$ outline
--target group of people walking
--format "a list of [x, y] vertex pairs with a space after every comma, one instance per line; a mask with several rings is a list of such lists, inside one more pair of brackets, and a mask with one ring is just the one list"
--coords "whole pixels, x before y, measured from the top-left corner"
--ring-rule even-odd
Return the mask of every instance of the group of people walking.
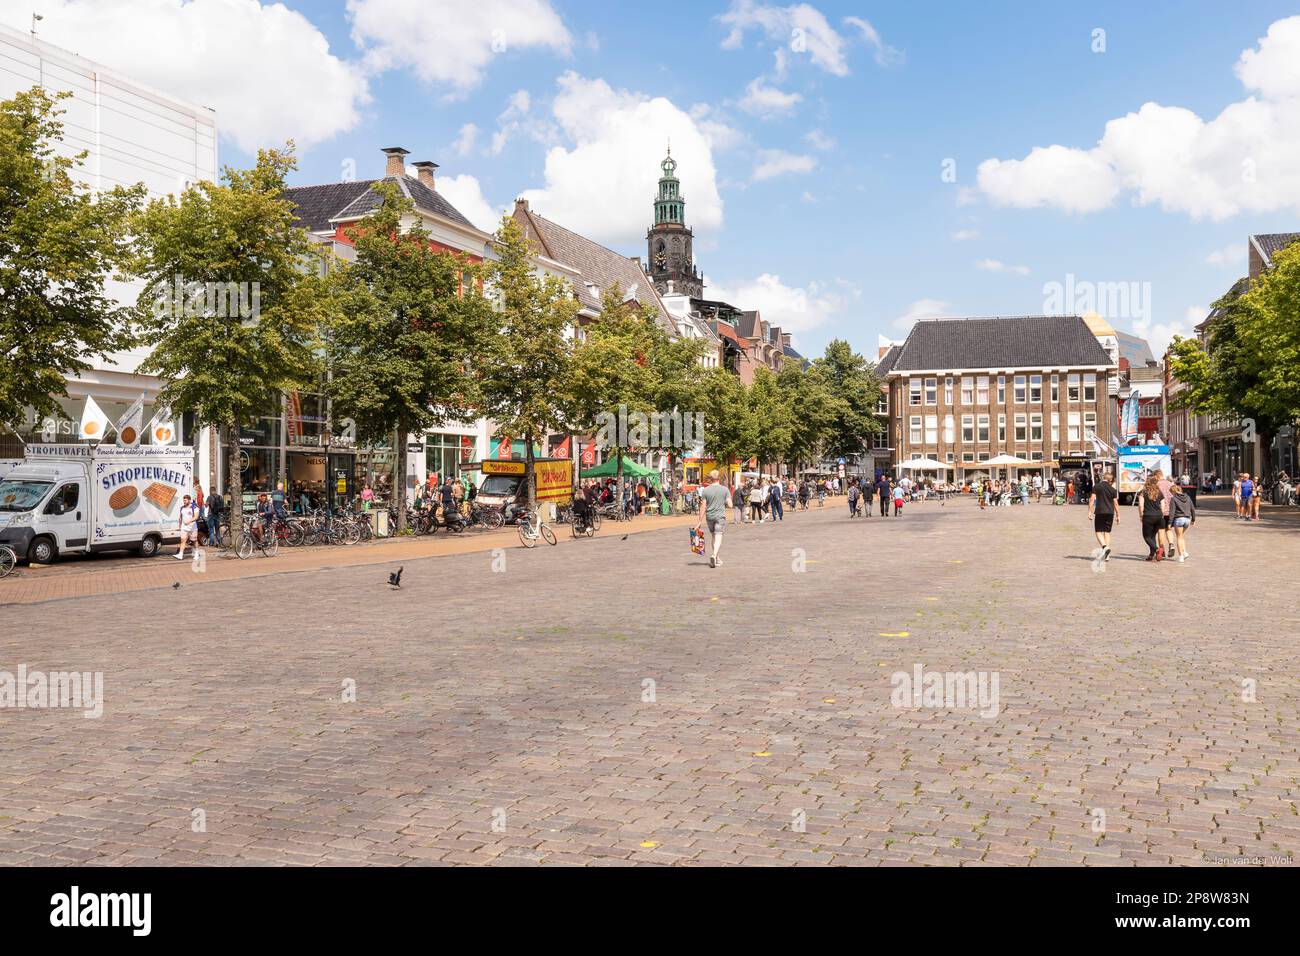
[[[1159, 562], [1167, 559], [1185, 562], [1189, 556], [1186, 540], [1188, 531], [1196, 522], [1196, 505], [1181, 483], [1166, 477], [1157, 469], [1148, 476], [1141, 491], [1134, 498], [1133, 503], [1139, 517], [1143, 538], [1149, 550], [1146, 562]], [[1119, 523], [1118, 493], [1113, 484], [1113, 474], [1107, 471], [1093, 487], [1088, 500], [1089, 514], [1094, 523], [1094, 533], [1099, 546], [1101, 561], [1109, 561], [1112, 552], [1111, 539], [1114, 527]]]

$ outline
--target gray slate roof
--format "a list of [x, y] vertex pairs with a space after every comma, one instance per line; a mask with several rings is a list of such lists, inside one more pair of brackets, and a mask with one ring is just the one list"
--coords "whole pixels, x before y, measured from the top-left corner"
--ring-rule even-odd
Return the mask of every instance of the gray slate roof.
[[[639, 263], [559, 225], [530, 210], [523, 203], [517, 203], [513, 215], [523, 227], [528, 238], [537, 244], [542, 255], [577, 270], [586, 281], [573, 282], [577, 297], [584, 307], [597, 311], [601, 309], [603, 292], [617, 284], [625, 296], [634, 295], [643, 308], [656, 310], [660, 324], [668, 331], [675, 332], [674, 322], [653, 284]], [[594, 285], [594, 289], [586, 287], [588, 282]]]
[[1300, 233], [1291, 233], [1267, 234], [1258, 234], [1251, 237], [1257, 245], [1264, 256], [1267, 265], [1271, 266], [1274, 256], [1280, 251], [1300, 239]]
[[876, 374], [883, 377], [891, 371], [896, 361], [901, 350], [901, 346], [895, 345], [889, 348], [885, 355], [880, 358], [875, 367]]
[[892, 372], [1020, 367], [1036, 368], [1110, 365], [1110, 358], [1080, 316], [1026, 316], [1009, 318], [967, 318], [917, 321], [899, 351], [892, 367]]
[[404, 196], [412, 200], [418, 208], [471, 228], [478, 228], [434, 189], [431, 189], [414, 177], [403, 176], [384, 179], [334, 183], [314, 186], [292, 187], [285, 190], [286, 196], [297, 204], [297, 219], [311, 232], [333, 231], [333, 220], [352, 220], [362, 218], [379, 206], [379, 194], [373, 187], [378, 182], [395, 182]]

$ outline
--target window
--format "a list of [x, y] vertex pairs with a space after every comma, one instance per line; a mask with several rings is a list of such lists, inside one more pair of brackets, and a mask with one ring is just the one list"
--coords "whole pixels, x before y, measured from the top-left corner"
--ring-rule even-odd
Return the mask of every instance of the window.
[[919, 444], [922, 440], [922, 416], [911, 416], [910, 421], [909, 437], [912, 444]]
[[1014, 426], [1015, 430], [1015, 442], [1020, 443], [1027, 441], [1027, 417], [1025, 413], [1016, 413]]
[[974, 404], [974, 377], [968, 375], [961, 378], [961, 404], [966, 405]]
[[925, 418], [925, 441], [927, 445], [933, 445], [938, 443], [938, 419], [937, 415], [927, 415]]
[[973, 443], [975, 439], [974, 415], [962, 415], [962, 441], [965, 443]]
[[997, 419], [998, 429], [998, 442], [1006, 442], [1006, 418], [1005, 414], [999, 414]]
[[982, 443], [987, 443], [989, 440], [989, 425], [990, 419], [988, 414], [978, 415], [977, 426], [977, 440]]
[[997, 378], [997, 405], [1005, 404], [1005, 384], [1006, 380], [1005, 375], [999, 375]]
[[934, 378], [925, 378], [925, 405], [932, 406], [937, 403], [937, 380]]
[[1067, 440], [1070, 444], [1071, 448], [1077, 447], [1077, 443], [1081, 440], [1080, 431], [1080, 412], [1068, 412], [1068, 419]]
[[921, 404], [921, 391], [922, 381], [917, 378], [913, 378], [909, 380], [909, 391], [910, 393], [909, 404], [913, 406], [917, 406]]
[[1086, 373], [1083, 378], [1083, 398], [1085, 402], [1095, 402], [1096, 398], [1096, 377], [1095, 373]]
[[1032, 451], [1030, 454], [1030, 459], [1036, 461], [1043, 461], [1043, 453], [1040, 451]]
[[963, 452], [962, 459], [963, 463], [973, 463], [975, 459], [974, 453], [970, 452]]
[[52, 495], [44, 510], [44, 514], [59, 515], [70, 513], [77, 507], [79, 499], [79, 485], [72, 483], [64, 485]]
[[944, 404], [948, 406], [953, 406], [953, 387], [954, 385], [953, 378], [950, 376], [945, 378], [944, 391]]
[[1031, 375], [1029, 378], [1029, 400], [1031, 404], [1040, 404], [1042, 401], [1042, 375]]
[[1095, 412], [1085, 412], [1083, 417], [1084, 423], [1085, 433], [1091, 433], [1095, 435], [1097, 422], [1097, 417]]
[[1073, 403], [1080, 401], [1080, 377], [1079, 373], [1069, 373], [1067, 379], [1067, 401]]
[[944, 421], [944, 442], [950, 444], [955, 441], [955, 423], [954, 416], [950, 414], [945, 416]]
[[1059, 402], [1059, 375], [1054, 373], [1051, 377], [1051, 385], [1050, 400], [1053, 404]]
[[980, 452], [978, 455], [978, 461], [983, 462], [988, 461], [990, 457], [990, 453], [986, 452]]
[[950, 451], [946, 453], [946, 461], [952, 463], [950, 462], [954, 462], [954, 453]]
[[976, 403], [986, 405], [989, 403], [989, 376], [977, 376], [977, 390]]
[[1043, 416], [1040, 411], [1039, 413], [1030, 413], [1030, 441], [1035, 442], [1041, 442], [1043, 438]]
[[888, 393], [886, 391], [882, 391], [877, 403], [877, 414], [887, 415], [889, 411]]
[[1054, 446], [1058, 444], [1060, 440], [1059, 417], [1058, 413], [1053, 412], [1050, 419], [1051, 427], [1051, 440]]
[[880, 450], [888, 449], [888, 436], [886, 430], [882, 430], [873, 435], [873, 448]]
[[1027, 395], [1026, 389], [1027, 383], [1027, 379], [1025, 375], [1016, 375], [1014, 378], [1014, 400], [1016, 404], [1025, 404]]

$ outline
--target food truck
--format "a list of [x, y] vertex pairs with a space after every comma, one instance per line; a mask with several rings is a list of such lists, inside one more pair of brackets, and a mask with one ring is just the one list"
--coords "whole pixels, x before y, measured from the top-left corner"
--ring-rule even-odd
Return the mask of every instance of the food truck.
[[25, 460], [0, 478], [0, 542], [13, 550], [18, 557], [42, 564], [53, 562], [60, 554], [131, 550], [148, 557], [157, 554], [162, 545], [179, 541], [179, 511], [183, 495], [192, 493], [194, 452], [192, 448], [167, 446], [124, 446], [54, 445], [27, 445]]
[[[473, 462], [462, 465], [463, 470], [481, 472], [482, 480], [478, 487], [476, 500], [485, 505], [498, 508], [517, 503], [526, 503], [528, 497], [525, 483], [526, 461], [517, 459], [486, 459], [480, 462]], [[533, 460], [536, 479], [536, 496], [538, 502], [551, 502], [559, 506], [571, 503], [573, 496], [573, 463], [572, 459], [538, 458]]]

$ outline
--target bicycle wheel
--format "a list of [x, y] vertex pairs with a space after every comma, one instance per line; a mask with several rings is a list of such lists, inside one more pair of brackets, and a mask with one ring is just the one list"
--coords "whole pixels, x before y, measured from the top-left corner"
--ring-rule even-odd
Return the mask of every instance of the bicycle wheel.
[[539, 528], [541, 537], [550, 545], [554, 546], [558, 544], [556, 536], [553, 531], [548, 525], [543, 523]]
[[278, 551], [279, 539], [279, 535], [273, 533], [268, 535], [264, 535], [263, 542], [263, 554], [268, 557], [274, 557]]
[[250, 533], [241, 533], [236, 543], [236, 553], [239, 559], [246, 559], [250, 557], [255, 546], [255, 543]]
[[294, 547], [302, 546], [305, 542], [306, 536], [306, 532], [303, 526], [299, 523], [295, 521], [289, 523], [286, 530], [285, 543], [287, 546]]
[[490, 530], [498, 530], [504, 525], [504, 519], [502, 513], [495, 509], [488, 509], [484, 514], [484, 526]]
[[522, 545], [527, 548], [535, 548], [537, 541], [537, 536], [532, 533], [528, 525], [521, 523], [518, 528], [518, 532]]
[[0, 547], [0, 578], [7, 576], [14, 570], [17, 562], [16, 556], [14, 551], [6, 547]]
[[593, 534], [600, 529], [601, 517], [598, 512], [593, 512], [591, 516], [590, 525], [591, 533]]

